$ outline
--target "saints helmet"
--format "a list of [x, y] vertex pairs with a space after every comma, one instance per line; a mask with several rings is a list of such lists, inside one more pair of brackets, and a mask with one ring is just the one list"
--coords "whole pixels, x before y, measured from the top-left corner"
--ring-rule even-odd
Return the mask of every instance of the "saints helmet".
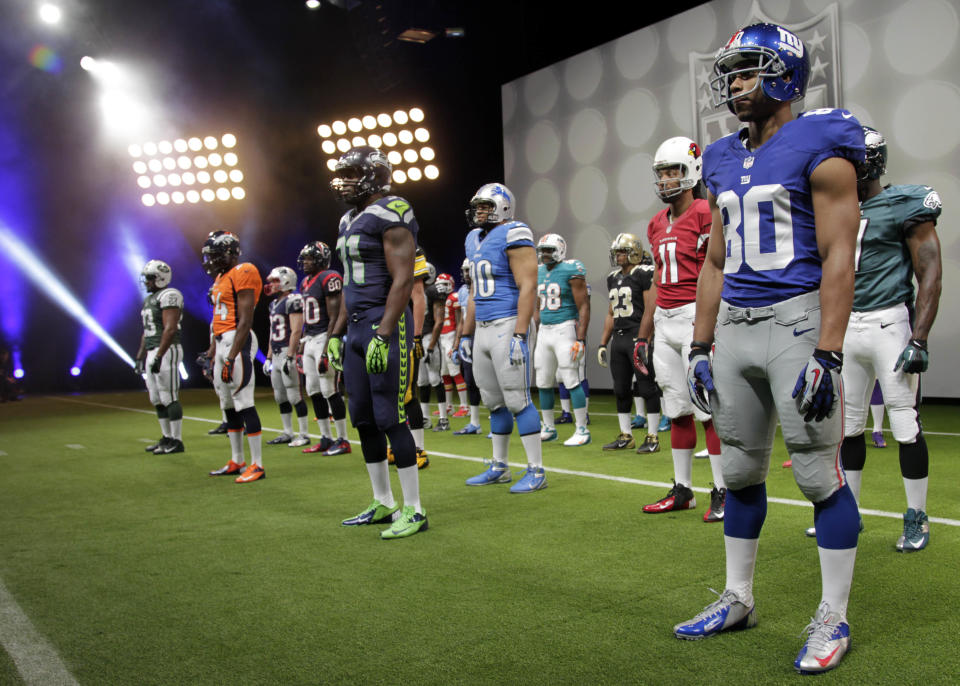
[[[681, 136], [671, 138], [663, 142], [656, 151], [653, 166], [655, 191], [663, 201], [681, 194], [685, 190], [694, 188], [701, 179], [702, 173], [702, 156], [699, 146], [691, 139]], [[660, 179], [659, 171], [679, 166], [681, 173], [680, 177]], [[679, 185], [673, 189], [666, 187], [675, 180], [679, 180]]]
[[349, 205], [359, 206], [373, 194], [389, 192], [391, 188], [392, 168], [386, 156], [379, 149], [369, 146], [357, 146], [344, 153], [339, 159], [334, 169], [336, 176], [331, 182], [331, 188], [338, 197]]
[[634, 234], [626, 233], [619, 233], [612, 243], [609, 254], [611, 265], [615, 267], [619, 266], [616, 259], [617, 252], [626, 252], [630, 264], [639, 264], [643, 257], [644, 252], [640, 242]]
[[[483, 186], [475, 193], [466, 212], [467, 223], [472, 228], [482, 228], [488, 230], [499, 224], [512, 220], [514, 216], [514, 195], [505, 185], [498, 183], [491, 183]], [[476, 211], [479, 205], [492, 206], [483, 223], [478, 222], [476, 218]]]
[[866, 151], [865, 160], [858, 168], [858, 180], [862, 181], [878, 179], [886, 173], [887, 159], [887, 146], [884, 136], [874, 128], [863, 125]]
[[[742, 28], [732, 36], [725, 46], [718, 51], [713, 64], [714, 75], [710, 83], [715, 108], [726, 103], [729, 110], [734, 113], [733, 101], [745, 96], [760, 88], [767, 97], [780, 102], [790, 102], [803, 97], [810, 69], [809, 60], [805, 46], [798, 36], [781, 26], [768, 23], [759, 23]], [[736, 75], [749, 75], [755, 72], [758, 78], [753, 89], [730, 94], [730, 87]]]
[[234, 233], [218, 230], [210, 233], [202, 246], [202, 254], [205, 271], [212, 276], [225, 272], [241, 254], [239, 239]]
[[295, 290], [297, 282], [297, 275], [291, 268], [284, 266], [280, 266], [272, 269], [268, 275], [264, 287], [264, 295], [271, 296], [281, 293]]
[[172, 270], [168, 264], [160, 260], [153, 259], [146, 263], [141, 272], [141, 281], [149, 292], [154, 292], [163, 288], [170, 284], [172, 277]]
[[455, 287], [455, 282], [452, 276], [446, 273], [442, 273], [436, 276], [436, 289], [438, 293], [446, 295], [452, 293]]
[[536, 248], [538, 259], [541, 264], [549, 264], [562, 262], [565, 258], [566, 254], [566, 243], [561, 235], [554, 233], [548, 233], [539, 239]]
[[[302, 272], [311, 274], [320, 272], [329, 268], [331, 257], [331, 250], [323, 241], [311, 241], [304, 246], [300, 252], [298, 258], [298, 267]], [[313, 271], [306, 271], [305, 262], [309, 259], [313, 261]]]

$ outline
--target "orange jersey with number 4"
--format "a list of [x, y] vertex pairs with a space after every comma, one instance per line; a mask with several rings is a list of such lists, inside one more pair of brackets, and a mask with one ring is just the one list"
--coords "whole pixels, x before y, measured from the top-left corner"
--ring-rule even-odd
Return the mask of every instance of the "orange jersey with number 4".
[[242, 263], [218, 276], [214, 283], [211, 293], [214, 308], [212, 326], [214, 334], [219, 335], [237, 328], [237, 293], [243, 290], [252, 289], [254, 294], [254, 305], [258, 302], [262, 288], [262, 280], [256, 267], [250, 263]]

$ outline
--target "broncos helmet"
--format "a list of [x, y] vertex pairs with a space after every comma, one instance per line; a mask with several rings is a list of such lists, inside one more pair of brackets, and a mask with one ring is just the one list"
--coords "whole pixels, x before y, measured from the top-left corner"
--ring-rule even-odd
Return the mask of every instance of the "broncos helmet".
[[[808, 56], [803, 42], [792, 32], [778, 25], [767, 23], [759, 23], [742, 28], [732, 36], [725, 46], [718, 51], [714, 61], [713, 69], [715, 76], [709, 81], [715, 107], [726, 104], [731, 113], [735, 114], [733, 102], [760, 88], [767, 97], [780, 102], [790, 102], [803, 97], [810, 69]], [[753, 89], [731, 95], [730, 87], [736, 75], [749, 75], [757, 72], [757, 82]]]
[[452, 293], [455, 287], [455, 282], [452, 276], [446, 273], [442, 273], [436, 276], [436, 288], [437, 292], [444, 295]]
[[635, 265], [640, 263], [643, 257], [644, 252], [639, 241], [634, 234], [626, 233], [620, 233], [612, 242], [609, 255], [612, 266], [618, 267], [616, 256], [617, 252], [626, 252], [629, 263]]
[[886, 173], [888, 155], [886, 142], [884, 136], [877, 130], [869, 126], [863, 125], [866, 152], [865, 160], [858, 168], [858, 181], [878, 179]]
[[536, 249], [538, 260], [541, 264], [556, 264], [564, 261], [566, 254], [566, 243], [561, 235], [554, 233], [547, 233], [537, 241]]
[[391, 188], [392, 168], [386, 156], [379, 149], [369, 146], [358, 146], [350, 149], [339, 158], [334, 170], [336, 175], [330, 185], [335, 194], [349, 205], [359, 206], [373, 194], [389, 192]]
[[172, 278], [172, 270], [168, 264], [160, 260], [152, 259], [146, 263], [141, 272], [141, 281], [149, 292], [155, 292], [169, 285]]
[[[703, 162], [700, 148], [693, 140], [685, 137], [680, 136], [671, 138], [663, 142], [656, 151], [652, 168], [655, 178], [654, 185], [657, 194], [663, 201], [676, 196], [685, 190], [694, 188], [701, 179]], [[660, 179], [659, 171], [678, 166], [682, 173], [680, 177]], [[674, 188], [665, 187], [676, 179], [680, 184]]]
[[[498, 183], [490, 183], [483, 186], [475, 193], [466, 212], [467, 223], [472, 228], [480, 228], [488, 230], [501, 223], [514, 219], [514, 195], [505, 185]], [[493, 206], [488, 213], [484, 222], [479, 222], [476, 217], [477, 210], [480, 205]]]
[[[329, 268], [332, 253], [328, 245], [321, 241], [311, 241], [304, 246], [298, 256], [298, 267], [302, 272], [311, 274], [320, 272]], [[309, 259], [313, 259], [313, 271], [308, 271], [305, 266], [305, 262]]]
[[205, 271], [212, 276], [222, 273], [229, 269], [234, 259], [239, 257], [241, 253], [239, 240], [235, 234], [226, 231], [218, 230], [210, 233], [202, 246], [202, 254]]
[[263, 290], [265, 295], [270, 296], [289, 291], [295, 290], [297, 282], [297, 275], [291, 268], [284, 266], [280, 266], [272, 269], [268, 275]]

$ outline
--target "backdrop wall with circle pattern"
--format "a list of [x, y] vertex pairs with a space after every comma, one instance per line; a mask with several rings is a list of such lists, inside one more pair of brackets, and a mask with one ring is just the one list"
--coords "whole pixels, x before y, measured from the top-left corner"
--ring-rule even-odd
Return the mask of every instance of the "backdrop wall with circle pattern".
[[930, 340], [931, 366], [923, 381], [925, 396], [960, 397], [960, 323], [953, 295], [960, 292], [960, 164], [960, 0], [842, 0], [834, 3], [821, 0], [717, 0], [590, 50], [502, 86], [505, 181], [517, 196], [517, 216], [529, 224], [537, 237], [553, 231], [567, 238], [568, 256], [584, 261], [593, 293], [587, 373], [593, 388], [612, 388], [610, 373], [596, 364], [595, 353], [607, 308], [605, 277], [610, 270], [609, 245], [618, 232], [631, 232], [645, 239], [649, 219], [664, 206], [653, 193], [652, 157], [659, 143], [672, 136], [687, 135], [704, 145], [732, 128], [706, 101], [706, 74], [713, 54], [739, 27], [756, 19], [773, 20], [796, 29], [806, 43], [813, 67], [807, 99], [797, 110], [823, 106], [842, 106], [886, 135], [890, 159], [884, 183], [931, 185], [939, 192], [945, 206], [938, 227], [943, 253], [943, 297]]

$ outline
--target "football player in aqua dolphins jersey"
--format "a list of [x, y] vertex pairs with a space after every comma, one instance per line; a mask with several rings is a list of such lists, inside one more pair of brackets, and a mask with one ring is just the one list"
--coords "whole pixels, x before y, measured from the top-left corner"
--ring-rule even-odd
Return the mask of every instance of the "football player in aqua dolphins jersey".
[[700, 273], [688, 376], [693, 404], [711, 413], [722, 444], [722, 468], [727, 490], [724, 524], [726, 587], [720, 598], [690, 620], [673, 627], [677, 638], [696, 639], [755, 625], [753, 582], [759, 535], [767, 512], [766, 480], [778, 417], [795, 479], [804, 495], [813, 502], [823, 593], [793, 667], [803, 674], [836, 668], [850, 645], [850, 632], [846, 616], [858, 539], [859, 519], [856, 501], [839, 464], [839, 445], [842, 438], [843, 398], [840, 374], [843, 342], [854, 294], [853, 266], [859, 216], [855, 168], [864, 158], [861, 126], [850, 113], [839, 109], [815, 109], [794, 118], [789, 104], [803, 95], [810, 66], [805, 46], [793, 32], [774, 24], [756, 24], [737, 31], [716, 56], [711, 84], [718, 105], [725, 104], [747, 127], [710, 145], [704, 152], [703, 176], [713, 217], [707, 257]]
[[[335, 368], [342, 368], [348, 397], [351, 420], [358, 433], [374, 496], [368, 508], [341, 523], [346, 526], [391, 522], [391, 527], [380, 532], [383, 539], [403, 538], [426, 530], [429, 524], [420, 500], [416, 446], [406, 419], [404, 407], [410, 387], [414, 326], [409, 305], [413, 289], [418, 225], [410, 204], [401, 197], [390, 195], [392, 169], [384, 153], [368, 145], [351, 148], [339, 158], [331, 186], [340, 199], [352, 207], [340, 219], [337, 248], [344, 270], [344, 305], [330, 331], [328, 355]], [[392, 449], [403, 496], [403, 506], [397, 505], [391, 489], [387, 456], [387, 438]]]
[[[212, 291], [214, 302], [212, 325], [213, 339], [206, 356], [214, 360], [213, 379], [226, 419], [232, 458], [221, 468], [210, 472], [211, 476], [236, 476], [235, 483], [248, 483], [266, 478], [262, 462], [261, 421], [254, 405], [254, 377], [253, 362], [258, 348], [257, 337], [252, 328], [254, 310], [262, 290], [262, 281], [257, 269], [252, 263], [239, 263], [240, 243], [235, 234], [224, 231], [215, 231], [210, 233], [201, 250], [207, 272], [216, 275]], [[250, 465], [246, 465], [243, 455], [243, 434], [245, 430], [251, 455]]]
[[586, 397], [580, 382], [580, 363], [585, 354], [585, 343], [590, 314], [590, 305], [586, 285], [586, 269], [580, 260], [566, 260], [566, 242], [559, 234], [551, 233], [541, 237], [537, 244], [539, 311], [534, 315], [539, 325], [534, 357], [543, 426], [540, 437], [543, 442], [557, 440], [558, 436], [554, 421], [554, 384], [558, 375], [570, 394], [576, 425], [574, 434], [564, 442], [565, 446], [589, 445], [591, 438], [587, 425]]
[[649, 359], [646, 341], [639, 341], [635, 348], [635, 364], [642, 368], [652, 363], [662, 394], [663, 412], [671, 418], [671, 444], [674, 469], [674, 486], [665, 498], [643, 507], [645, 513], [659, 513], [692, 508], [695, 501], [692, 487], [692, 462], [697, 440], [694, 417], [703, 423], [714, 482], [709, 507], [704, 514], [704, 522], [721, 521], [723, 517], [725, 490], [720, 461], [720, 443], [709, 415], [694, 407], [688, 391], [686, 370], [693, 330], [697, 281], [705, 257], [712, 220], [709, 206], [701, 193], [702, 156], [699, 146], [687, 137], [673, 137], [662, 143], [656, 152], [653, 165], [655, 193], [668, 206], [656, 214], [648, 225], [647, 235], [656, 266], [655, 284], [657, 305], [653, 316], [654, 330], [653, 360]]
[[150, 260], [142, 269], [141, 280], [148, 294], [143, 304], [141, 315], [144, 330], [136, 357], [136, 372], [144, 375], [151, 404], [155, 407], [161, 430], [161, 440], [146, 447], [146, 451], [156, 454], [167, 454], [183, 452], [182, 431], [182, 408], [179, 401], [179, 367], [183, 357], [180, 326], [184, 300], [180, 291], [170, 286], [172, 272], [170, 266], [159, 260]]
[[[275, 267], [268, 275], [264, 287], [264, 295], [276, 298], [269, 304], [270, 318], [270, 341], [267, 357], [264, 363], [264, 370], [270, 377], [275, 399], [280, 409], [283, 433], [268, 441], [268, 445], [287, 444], [291, 447], [309, 445], [307, 407], [300, 393], [300, 375], [295, 362], [303, 327], [303, 301], [301, 295], [295, 292], [298, 274], [288, 267]], [[294, 435], [291, 415], [296, 408], [298, 423], [298, 432]]]
[[[471, 362], [461, 359], [460, 362], [466, 387], [469, 406], [469, 413], [470, 419], [467, 425], [453, 433], [455, 435], [481, 434], [479, 411], [481, 397], [480, 392], [473, 375], [473, 366]], [[457, 304], [460, 310], [454, 347], [459, 353], [460, 342], [463, 334], [463, 323], [471, 296], [470, 260], [466, 257], [461, 264], [461, 272], [463, 284], [458, 291], [458, 297]]]
[[473, 363], [473, 370], [484, 404], [489, 408], [493, 447], [493, 461], [488, 471], [467, 480], [467, 485], [476, 486], [510, 482], [512, 478], [508, 464], [508, 446], [515, 416], [528, 464], [523, 477], [509, 489], [513, 493], [528, 493], [546, 488], [547, 483], [543, 466], [538, 412], [530, 397], [528, 333], [536, 305], [537, 261], [532, 232], [527, 225], [514, 219], [514, 196], [504, 184], [491, 183], [483, 186], [474, 194], [466, 213], [470, 230], [465, 241], [465, 256], [470, 260], [472, 285], [471, 298], [464, 321], [460, 345], [460, 358]]
[[[330, 248], [323, 241], [312, 241], [304, 246], [299, 255], [298, 264], [305, 276], [302, 288], [304, 312], [304, 335], [301, 347], [303, 373], [305, 377], [305, 389], [312, 402], [316, 419], [321, 435], [320, 442], [304, 449], [303, 453], [320, 453], [326, 456], [332, 456], [350, 453], [351, 449], [346, 430], [346, 408], [337, 386], [335, 370], [330, 367], [327, 352], [329, 326], [335, 320], [342, 306], [343, 279], [340, 273], [329, 268], [331, 256]], [[336, 430], [336, 441], [332, 437], [330, 422], [331, 416]]]
[[[845, 395], [844, 438], [841, 448], [842, 463], [850, 486], [858, 501], [866, 455], [865, 432], [868, 401], [876, 378], [879, 382], [893, 435], [899, 446], [899, 459], [907, 503], [902, 534], [896, 542], [896, 550], [907, 553], [924, 549], [929, 541], [929, 525], [926, 510], [929, 456], [917, 413], [919, 376], [928, 366], [927, 338], [938, 310], [942, 273], [940, 245], [935, 226], [942, 207], [939, 195], [930, 186], [902, 185], [882, 187], [879, 178], [886, 172], [887, 152], [885, 139], [878, 130], [864, 126], [866, 158], [858, 177], [861, 217], [856, 266], [854, 301], [843, 347], [845, 365], [842, 374]], [[914, 299], [913, 273], [919, 286]], [[810, 528], [807, 535], [816, 535], [816, 528]]]

